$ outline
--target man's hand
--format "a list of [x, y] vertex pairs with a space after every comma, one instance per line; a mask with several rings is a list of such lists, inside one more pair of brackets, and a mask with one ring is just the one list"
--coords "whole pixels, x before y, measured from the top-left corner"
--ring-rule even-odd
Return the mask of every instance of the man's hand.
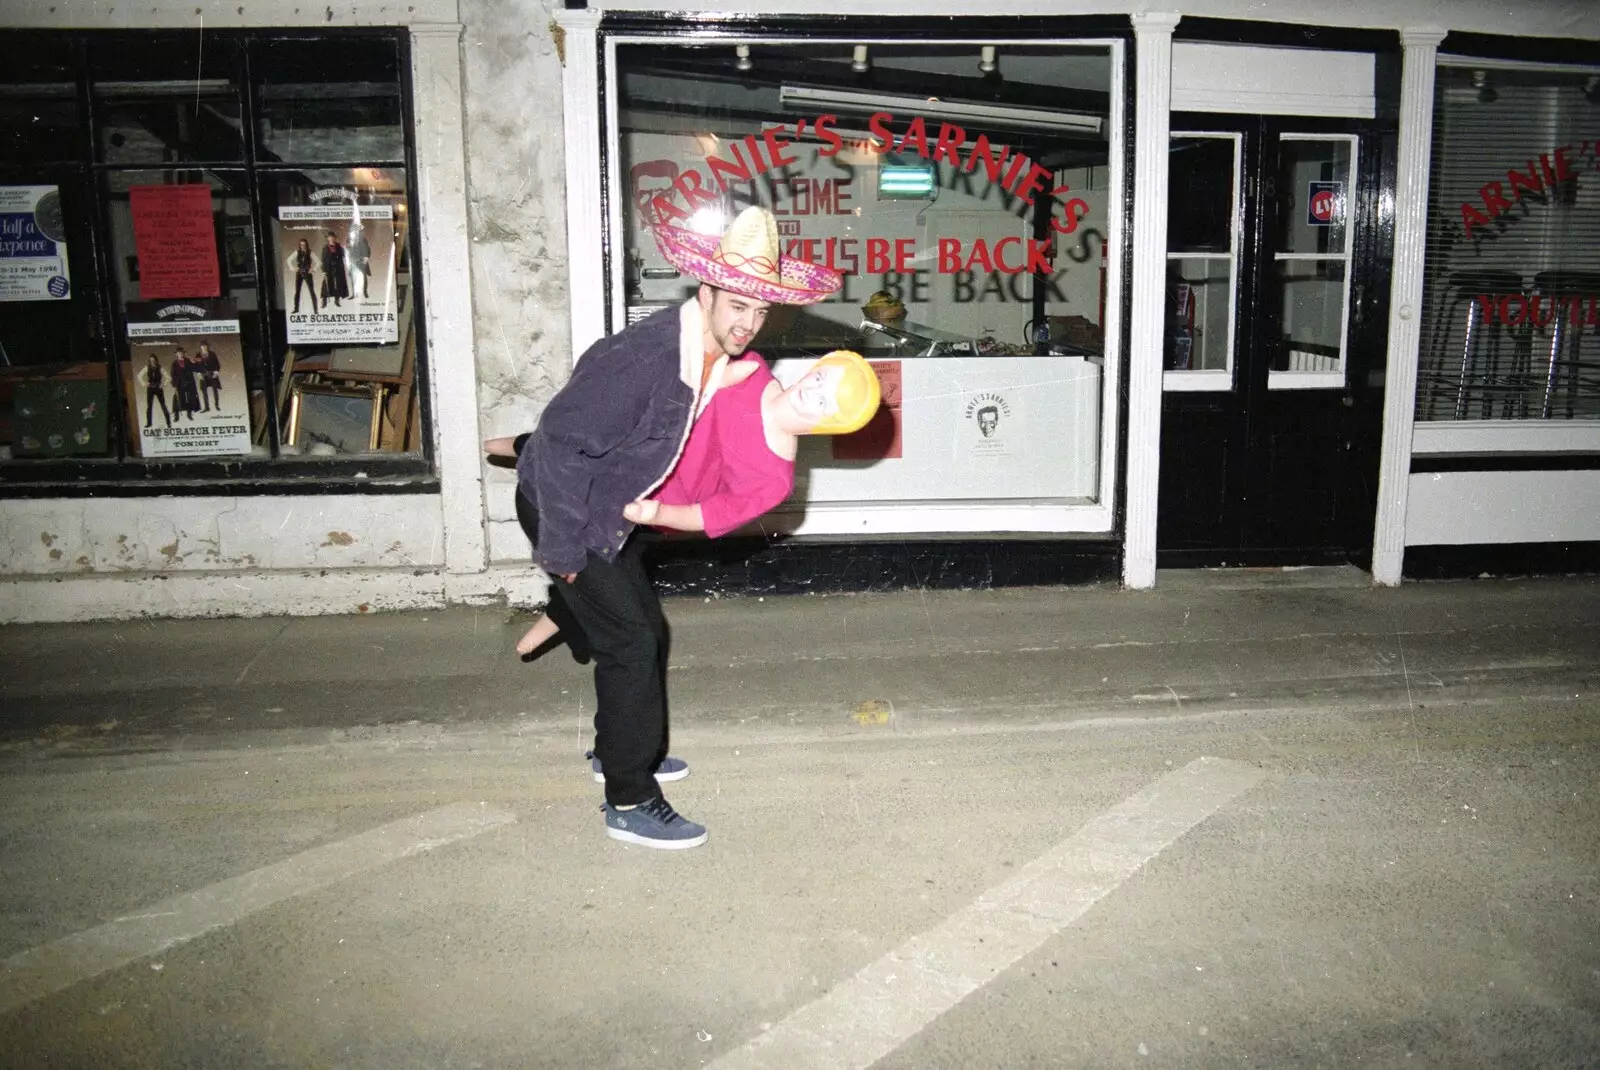
[[634, 524], [650, 524], [654, 522], [660, 508], [660, 503], [654, 500], [646, 499], [640, 499], [623, 506], [623, 517]]
[[569, 585], [575, 583], [578, 573], [574, 572], [570, 573], [557, 574]]

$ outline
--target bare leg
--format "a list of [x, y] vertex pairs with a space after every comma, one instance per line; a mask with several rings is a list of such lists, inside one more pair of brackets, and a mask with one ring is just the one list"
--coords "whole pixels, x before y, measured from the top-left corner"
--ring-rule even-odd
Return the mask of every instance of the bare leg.
[[530, 654], [558, 633], [559, 629], [555, 622], [547, 615], [541, 615], [518, 642], [516, 646], [516, 652], [523, 657]]

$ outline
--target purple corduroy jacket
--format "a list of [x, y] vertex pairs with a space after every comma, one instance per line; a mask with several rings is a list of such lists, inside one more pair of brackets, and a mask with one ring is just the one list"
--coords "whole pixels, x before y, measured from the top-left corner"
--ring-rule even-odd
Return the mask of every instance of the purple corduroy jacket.
[[692, 424], [715, 392], [726, 357], [719, 357], [706, 389], [701, 391], [705, 357], [702, 318], [698, 302], [692, 298], [679, 307], [662, 310], [591, 346], [577, 361], [571, 378], [545, 407], [537, 427], [522, 447], [517, 458], [518, 485], [539, 511], [539, 532], [534, 561], [552, 575], [579, 572], [591, 552], [613, 561], [636, 526], [622, 518], [622, 507], [656, 489], [677, 463]]

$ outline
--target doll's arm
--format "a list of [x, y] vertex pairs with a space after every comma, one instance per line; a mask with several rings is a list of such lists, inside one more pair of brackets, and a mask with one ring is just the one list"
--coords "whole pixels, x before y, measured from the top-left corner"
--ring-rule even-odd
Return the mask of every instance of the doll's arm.
[[682, 505], [667, 504], [651, 499], [642, 499], [623, 506], [624, 518], [633, 523], [684, 531], [702, 532], [706, 529], [700, 504]]

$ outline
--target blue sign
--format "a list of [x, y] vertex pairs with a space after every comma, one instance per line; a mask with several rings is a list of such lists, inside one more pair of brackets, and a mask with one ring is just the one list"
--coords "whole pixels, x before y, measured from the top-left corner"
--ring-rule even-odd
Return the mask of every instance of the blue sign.
[[1344, 201], [1343, 182], [1337, 181], [1313, 181], [1308, 184], [1307, 216], [1306, 223], [1313, 226], [1329, 226], [1341, 221]]

